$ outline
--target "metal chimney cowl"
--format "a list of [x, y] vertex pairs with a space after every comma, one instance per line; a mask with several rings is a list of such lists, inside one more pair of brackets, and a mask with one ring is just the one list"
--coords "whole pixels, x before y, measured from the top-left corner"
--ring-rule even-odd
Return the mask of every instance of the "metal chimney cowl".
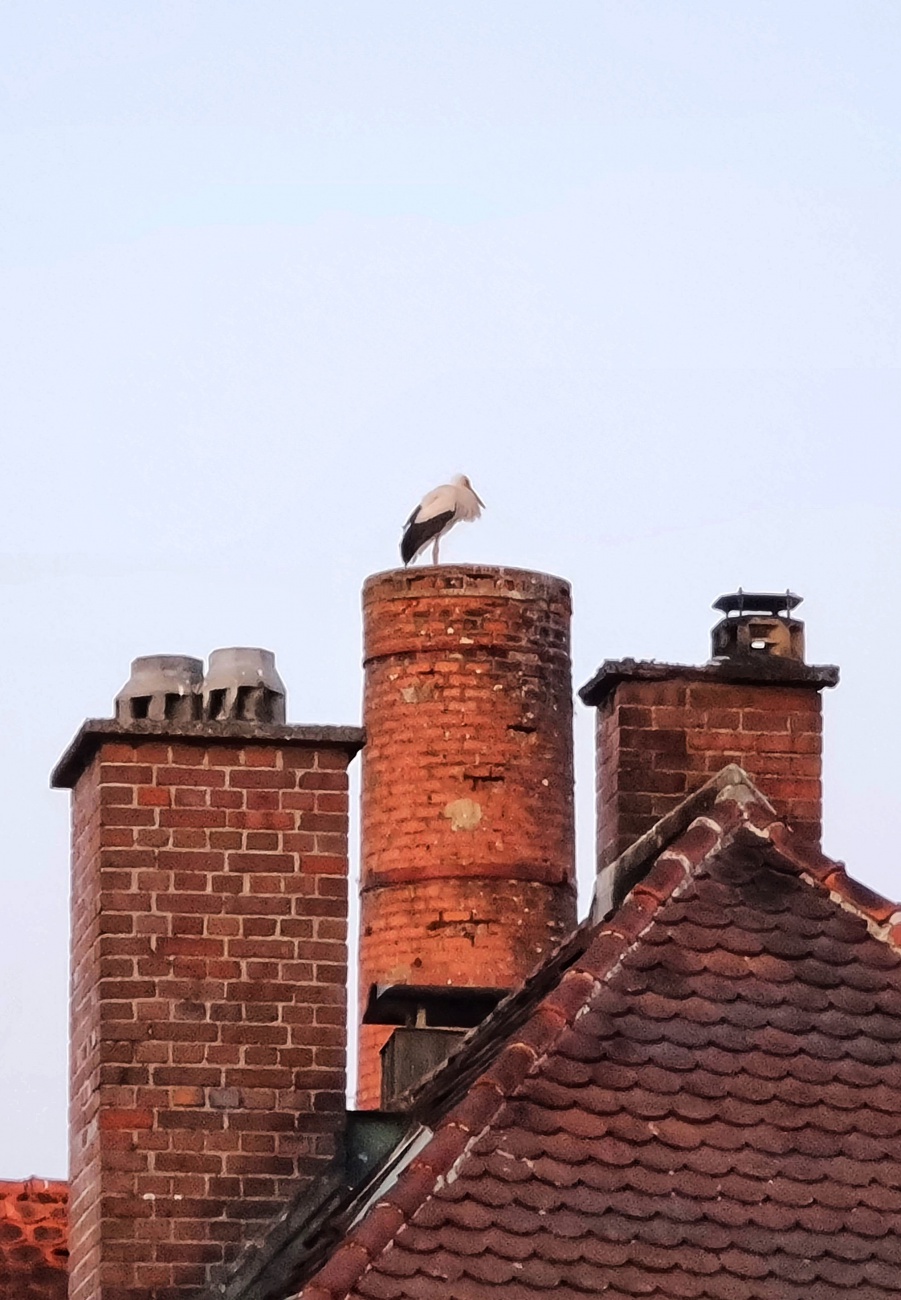
[[188, 722], [197, 720], [200, 715], [200, 689], [203, 677], [203, 661], [187, 655], [150, 655], [135, 658], [132, 662], [130, 679], [115, 697], [115, 718], [123, 726], [146, 720], [157, 722]]
[[245, 646], [216, 649], [210, 653], [208, 669], [202, 685], [202, 717], [208, 721], [234, 721], [283, 724], [286, 719], [286, 688], [277, 671], [273, 651]]
[[746, 592], [739, 588], [737, 592], [719, 597], [712, 607], [723, 612], [725, 616], [712, 630], [712, 662], [751, 660], [763, 655], [805, 663], [804, 622], [791, 616], [803, 598], [790, 591], [775, 593]]

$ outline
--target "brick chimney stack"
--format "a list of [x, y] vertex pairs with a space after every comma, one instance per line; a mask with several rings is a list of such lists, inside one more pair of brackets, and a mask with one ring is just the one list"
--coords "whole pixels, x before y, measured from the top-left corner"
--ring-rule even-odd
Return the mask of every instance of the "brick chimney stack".
[[803, 623], [791, 616], [801, 599], [791, 593], [745, 593], [740, 590], [714, 603], [725, 615], [712, 631], [712, 659], [700, 667], [630, 660], [605, 661], [593, 679], [579, 692], [583, 702], [597, 708], [598, 902], [617, 900], [621, 892], [607, 868], [641, 835], [719, 769], [733, 762], [744, 768], [801, 836], [814, 845], [820, 845], [822, 821], [822, 688], [837, 684], [838, 668], [805, 664]]
[[73, 790], [72, 963], [70, 1099], [70, 1300], [182, 1300], [197, 1293], [273, 1213], [331, 1158], [343, 1116], [345, 1081], [347, 926], [347, 763], [363, 742], [357, 728], [284, 726], [284, 690], [268, 651], [218, 651], [204, 685], [200, 662], [180, 655], [135, 660], [130, 681], [117, 697], [116, 720], [87, 721], [53, 773], [53, 785]]
[[[378, 1105], [381, 1076], [379, 1052], [391, 1034], [390, 1024], [474, 1024], [491, 1003], [490, 991], [513, 987], [575, 923], [571, 665], [569, 652], [570, 590], [567, 582], [542, 574], [505, 568], [443, 566], [387, 572], [368, 579], [363, 591], [365, 663], [360, 971], [361, 1027], [358, 1106]], [[395, 989], [383, 1007], [407, 1005], [408, 1021], [372, 1006], [384, 988]]]

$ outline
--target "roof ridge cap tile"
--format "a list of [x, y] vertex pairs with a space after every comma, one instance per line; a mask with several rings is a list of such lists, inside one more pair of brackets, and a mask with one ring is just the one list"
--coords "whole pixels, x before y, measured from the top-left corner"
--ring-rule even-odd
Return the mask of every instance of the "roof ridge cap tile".
[[[586, 917], [575, 929], [555, 944], [541, 963], [499, 1002], [480, 1024], [470, 1029], [444, 1062], [435, 1067], [423, 1080], [408, 1091], [410, 1113], [426, 1124], [437, 1114], [439, 1121], [446, 1112], [440, 1110], [441, 1096], [439, 1091], [436, 1105], [435, 1088], [449, 1075], [454, 1076], [460, 1073], [460, 1062], [473, 1057], [477, 1062], [484, 1050], [486, 1040], [505, 1042], [527, 1022], [565, 973], [585, 951], [595, 927]], [[508, 1029], [505, 1024], [512, 1008], [516, 1009], [520, 999], [527, 998], [547, 976], [552, 971], [553, 982], [548, 984], [544, 993], [538, 992], [536, 1000], [527, 1003], [522, 1019], [515, 1018]], [[479, 1068], [474, 1079], [482, 1078], [483, 1068]]]
[[866, 922], [870, 934], [901, 952], [901, 904], [869, 888], [848, 874], [844, 863], [826, 856], [819, 848], [802, 840], [779, 815], [746, 774], [737, 769], [743, 779], [735, 781], [726, 778], [732, 774], [725, 768], [718, 776], [724, 782], [715, 802], [715, 809], [730, 802], [740, 816], [735, 828], [735, 834], [769, 842], [783, 862], [792, 868], [808, 884], [825, 889], [836, 904]]
[[705, 789], [719, 789], [712, 807], [699, 813], [658, 853], [646, 875], [637, 880], [618, 907], [597, 923], [602, 930], [627, 937], [627, 931], [637, 938], [643, 929], [635, 929], [642, 917], [654, 916], [659, 906], [679, 892], [704, 862], [745, 825], [768, 826], [776, 817], [776, 813], [743, 771], [735, 765], [730, 765], [714, 777]]
[[901, 904], [869, 888], [848, 874], [844, 863], [829, 857], [814, 845], [802, 841], [740, 768], [724, 769], [718, 776], [723, 785], [715, 800], [715, 809], [731, 802], [740, 816], [735, 828], [737, 834], [769, 841], [781, 859], [809, 884], [826, 889], [832, 899], [845, 910], [864, 920], [873, 935], [901, 952]]
[[[297, 1295], [304, 1300], [342, 1300], [413, 1216], [427, 1197], [446, 1183], [456, 1165], [487, 1128], [516, 1089], [578, 1015], [599, 985], [599, 978], [583, 966], [584, 957], [567, 970], [472, 1085], [467, 1093], [437, 1124], [432, 1137], [392, 1185]], [[643, 918], [642, 930], [653, 921], [651, 899], [636, 905], [632, 914], [636, 928]], [[638, 929], [631, 940], [613, 930], [605, 933], [617, 936], [619, 956], [638, 938]], [[611, 960], [611, 970], [619, 963]]]
[[22, 1201], [28, 1200], [57, 1205], [68, 1201], [69, 1187], [67, 1180], [53, 1179], [43, 1179], [32, 1176], [25, 1179], [0, 1180], [0, 1211], [3, 1207]]
[[901, 903], [892, 900], [872, 890], [848, 874], [844, 863], [830, 858], [814, 847], [799, 840], [795, 832], [783, 822], [777, 822], [769, 828], [767, 837], [781, 858], [795, 869], [807, 883], [823, 888], [842, 909], [864, 920], [871, 934], [897, 951], [901, 951]]

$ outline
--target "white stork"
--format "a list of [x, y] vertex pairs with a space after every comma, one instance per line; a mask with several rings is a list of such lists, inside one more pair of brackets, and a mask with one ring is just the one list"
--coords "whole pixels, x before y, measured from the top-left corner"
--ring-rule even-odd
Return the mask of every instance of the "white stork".
[[432, 564], [438, 564], [439, 539], [459, 521], [473, 521], [479, 518], [484, 504], [473, 489], [468, 477], [460, 475], [428, 493], [412, 513], [405, 525], [400, 547], [401, 555], [405, 566], [414, 561], [433, 541]]

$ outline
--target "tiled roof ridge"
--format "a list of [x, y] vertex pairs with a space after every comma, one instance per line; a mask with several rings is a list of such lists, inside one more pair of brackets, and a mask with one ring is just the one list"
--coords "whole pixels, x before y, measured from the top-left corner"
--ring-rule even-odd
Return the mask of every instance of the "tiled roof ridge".
[[872, 936], [886, 943], [896, 951], [901, 952], [901, 903], [892, 900], [872, 890], [847, 873], [844, 863], [826, 856], [816, 849], [798, 840], [794, 833], [784, 822], [776, 820], [766, 827], [765, 834], [783, 862], [790, 866], [808, 883], [826, 890], [834, 902], [844, 910], [862, 919]]
[[[747, 773], [737, 765], [728, 765], [709, 782], [659, 823], [622, 855], [621, 863], [634, 856], [640, 860], [665, 836], [667, 822], [703, 807], [715, 791], [709, 814], [695, 817], [679, 840], [658, 856], [657, 862], [672, 852], [684, 857], [686, 843], [690, 848], [695, 839], [687, 834], [698, 825], [713, 824], [732, 829], [736, 836], [768, 840], [784, 865], [790, 867], [808, 883], [826, 890], [834, 902], [866, 923], [871, 934], [901, 952], [901, 904], [880, 894], [848, 875], [844, 863], [829, 857], [813, 846], [803, 841], [778, 814]], [[631, 893], [640, 892], [645, 881], [638, 880]], [[700, 860], [690, 862], [693, 870], [702, 864]]]
[[[670, 848], [664, 851], [620, 908], [593, 927], [588, 946], [541, 1001], [524, 1024], [475, 1081], [467, 1093], [437, 1125], [433, 1137], [324, 1264], [297, 1295], [304, 1300], [340, 1300], [350, 1292], [430, 1194], [453, 1178], [453, 1171], [509, 1099], [582, 1012], [602, 982], [618, 971], [623, 959], [654, 922], [659, 907], [682, 892], [703, 862], [718, 850], [745, 818], [750, 801], [742, 795], [741, 768], [725, 769], [729, 779], [714, 786], [724, 796], [713, 814], [696, 818]], [[762, 796], [753, 803], [765, 817], [775, 815]]]
[[901, 904], [880, 894], [848, 875], [844, 863], [829, 857], [814, 846], [800, 839], [785, 821], [781, 819], [744, 770], [734, 764], [720, 771], [713, 779], [718, 788], [713, 810], [732, 802], [740, 811], [740, 825], [736, 824], [737, 834], [767, 840], [773, 847], [784, 865], [792, 869], [808, 883], [826, 890], [837, 905], [863, 920], [874, 937], [888, 943], [893, 949], [901, 951]]
[[[736, 764], [730, 764], [711, 776], [706, 783], [691, 793], [639, 837], [616, 859], [603, 867], [599, 880], [605, 878], [615, 881], [613, 907], [619, 906], [634, 885], [646, 875], [650, 867], [671, 844], [682, 835], [697, 818], [713, 812], [717, 802], [736, 802], [740, 807], [755, 805], [760, 824], [777, 819], [776, 811], [742, 768]], [[609, 899], [600, 909], [597, 891], [591, 914], [594, 921], [602, 920], [610, 908]]]

